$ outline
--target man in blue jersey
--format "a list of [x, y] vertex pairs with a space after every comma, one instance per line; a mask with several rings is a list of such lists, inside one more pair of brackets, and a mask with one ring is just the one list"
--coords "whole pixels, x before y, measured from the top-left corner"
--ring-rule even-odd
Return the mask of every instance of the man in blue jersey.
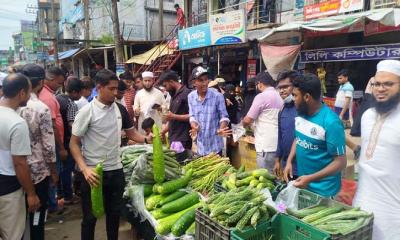
[[341, 185], [341, 170], [346, 167], [345, 146], [345, 136], [343, 124], [337, 115], [324, 104], [322, 104], [320, 99], [321, 85], [317, 75], [309, 74], [305, 76], [300, 76], [295, 79], [293, 94], [295, 105], [298, 112], [298, 116], [295, 120], [295, 132], [296, 138], [293, 144], [291, 153], [288, 158], [287, 164], [284, 173], [284, 177], [287, 181], [289, 176], [292, 176], [292, 159], [296, 156], [299, 178], [295, 181], [294, 186], [301, 188], [306, 188], [311, 191], [326, 197], [333, 197], [340, 191]]

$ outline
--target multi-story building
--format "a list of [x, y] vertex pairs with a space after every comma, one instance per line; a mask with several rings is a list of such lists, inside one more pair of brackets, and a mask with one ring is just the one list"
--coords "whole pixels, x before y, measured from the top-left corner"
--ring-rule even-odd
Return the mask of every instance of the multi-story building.
[[20, 32], [12, 35], [14, 42], [14, 54], [16, 62], [32, 62], [36, 61], [36, 54], [38, 43], [38, 38], [37, 31], [38, 27], [35, 21], [31, 21], [21, 20], [20, 24], [21, 24]]

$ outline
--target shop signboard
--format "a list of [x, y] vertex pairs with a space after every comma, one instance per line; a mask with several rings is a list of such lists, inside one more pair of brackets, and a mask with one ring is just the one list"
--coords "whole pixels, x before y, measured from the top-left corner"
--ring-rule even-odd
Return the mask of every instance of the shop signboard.
[[223, 14], [219, 14], [211, 15], [210, 17], [211, 37], [211, 41], [212, 45], [218, 45], [233, 44], [244, 43], [246, 40], [245, 36], [246, 30], [245, 32], [245, 27], [244, 10], [237, 10], [235, 11], [230, 11]]
[[325, 62], [348, 61], [368, 60], [391, 59], [400, 59], [400, 44], [384, 44], [382, 45], [374, 45], [358, 46], [335, 48], [322, 49], [310, 50], [304, 50], [300, 52], [300, 62], [308, 63], [317, 62]]
[[256, 77], [256, 73], [257, 61], [256, 59], [248, 59], [247, 62], [247, 79], [249, 79], [255, 77]]
[[304, 18], [305, 20], [309, 20], [328, 16], [341, 14], [359, 10], [362, 10], [364, 6], [364, 0], [331, 0], [329, 1], [323, 2], [321, 3], [304, 6]]
[[122, 63], [117, 63], [116, 66], [116, 75], [119, 76], [125, 72], [124, 64]]
[[180, 29], [178, 33], [179, 43], [179, 49], [182, 50], [204, 47], [211, 45], [210, 23], [206, 23], [204, 24], [203, 24], [181, 30]]

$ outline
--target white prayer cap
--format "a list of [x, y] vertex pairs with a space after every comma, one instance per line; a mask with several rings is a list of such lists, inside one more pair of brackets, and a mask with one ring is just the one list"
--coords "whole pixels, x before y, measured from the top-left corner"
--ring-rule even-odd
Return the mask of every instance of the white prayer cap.
[[142, 74], [142, 78], [154, 78], [154, 74], [152, 72], [148, 71], [144, 71]]
[[377, 72], [388, 72], [394, 74], [398, 76], [400, 76], [400, 61], [398, 60], [383, 60], [379, 62], [377, 66]]

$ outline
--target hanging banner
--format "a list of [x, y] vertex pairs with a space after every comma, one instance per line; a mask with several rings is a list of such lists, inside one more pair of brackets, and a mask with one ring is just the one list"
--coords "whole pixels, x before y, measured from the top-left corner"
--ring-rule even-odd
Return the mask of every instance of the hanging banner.
[[336, 15], [344, 13], [351, 12], [359, 10], [362, 10], [364, 6], [364, 0], [331, 0], [329, 1], [323, 2], [321, 3], [304, 6], [304, 18], [305, 20], [309, 20], [322, 17]]
[[256, 77], [257, 72], [256, 74], [257, 60], [255, 59], [248, 59], [247, 62], [247, 79], [253, 78]]
[[307, 50], [301, 51], [300, 56], [300, 62], [310, 63], [313, 62], [324, 62], [347, 61], [369, 60], [390, 59], [400, 59], [400, 44], [385, 44], [383, 45], [377, 45], [359, 46], [349, 47], [333, 48], [325, 49]]
[[210, 17], [211, 37], [211, 41], [212, 45], [218, 45], [233, 44], [244, 43], [246, 40], [245, 36], [245, 32], [244, 10], [233, 11], [227, 12], [223, 14], [219, 14], [211, 15]]
[[365, 25], [365, 27], [364, 36], [368, 36], [382, 33], [396, 31], [400, 31], [400, 25], [396, 27], [397, 26], [390, 26], [384, 25], [379, 22], [370, 21], [369, 23]]
[[179, 43], [179, 49], [182, 50], [197, 48], [204, 47], [211, 45], [210, 28], [210, 24], [208, 23], [204, 23], [206, 24], [203, 24], [181, 30], [180, 29], [178, 33]]
[[278, 46], [274, 46], [265, 44], [260, 44], [260, 48], [262, 56], [263, 61], [268, 71], [272, 77], [276, 80], [277, 76], [281, 71], [293, 69], [293, 68], [301, 47], [301, 45]]

